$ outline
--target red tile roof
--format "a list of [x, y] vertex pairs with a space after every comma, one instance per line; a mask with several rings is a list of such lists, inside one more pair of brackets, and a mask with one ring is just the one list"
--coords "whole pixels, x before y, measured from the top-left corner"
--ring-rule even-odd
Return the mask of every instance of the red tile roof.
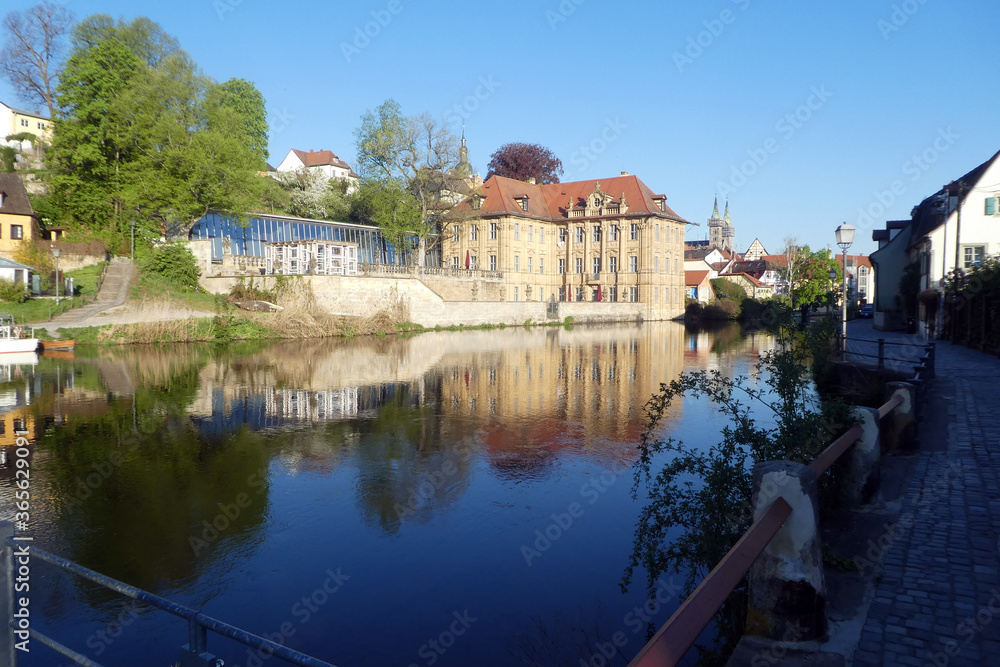
[[[854, 260], [856, 266], [866, 266], [870, 268], [872, 267], [871, 261], [867, 255], [853, 255], [847, 254], [847, 260]], [[838, 263], [843, 263], [843, 254], [836, 254], [835, 258]]]
[[311, 150], [307, 152], [296, 149], [291, 149], [305, 166], [310, 167], [328, 165], [334, 166], [348, 170], [351, 174], [356, 176], [350, 166], [329, 150], [323, 150], [317, 151]]
[[[568, 205], [578, 210], [585, 206], [586, 199], [599, 183], [600, 190], [611, 198], [613, 204], [620, 204], [623, 195], [627, 205], [627, 216], [653, 216], [688, 223], [668, 206], [664, 205], [665, 210], [661, 210], [657, 201], [666, 197], [656, 194], [637, 177], [633, 175], [553, 184], [539, 185], [495, 175], [483, 183], [480, 193], [483, 197], [480, 209], [474, 212], [468, 200], [456, 207], [456, 212], [464, 215], [475, 214], [484, 216], [508, 214], [553, 221], [588, 218], [569, 218]], [[527, 196], [528, 211], [523, 211], [518, 201]]]
[[685, 271], [685, 285], [688, 286], [694, 285], [695, 286], [702, 284], [710, 273], [707, 269], [700, 271]]

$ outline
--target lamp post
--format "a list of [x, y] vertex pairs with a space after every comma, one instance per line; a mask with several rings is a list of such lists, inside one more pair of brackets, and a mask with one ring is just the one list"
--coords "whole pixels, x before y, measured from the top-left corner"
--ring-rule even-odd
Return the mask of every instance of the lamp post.
[[61, 249], [52, 247], [52, 253], [55, 259], [55, 272], [56, 294], [56, 304], [58, 305], [60, 301], [59, 292], [59, 281], [60, 283], [58, 264], [58, 260], [61, 254]]
[[846, 264], [847, 250], [853, 243], [855, 228], [847, 223], [842, 223], [835, 231], [837, 245], [842, 249], [843, 271], [842, 317], [841, 334], [842, 332], [842, 354], [846, 355], [847, 323], [847, 279]]

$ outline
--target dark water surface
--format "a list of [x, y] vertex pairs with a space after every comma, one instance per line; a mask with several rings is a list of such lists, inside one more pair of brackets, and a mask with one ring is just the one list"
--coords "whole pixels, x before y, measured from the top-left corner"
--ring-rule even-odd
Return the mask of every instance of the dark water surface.
[[[31, 443], [32, 516], [29, 531], [37, 545], [88, 567], [340, 666], [429, 665], [586, 664], [616, 631], [624, 640], [616, 665], [635, 655], [646, 638], [643, 576], [626, 595], [619, 588], [641, 502], [630, 498], [635, 447], [644, 426], [643, 406], [658, 386], [690, 368], [716, 368], [727, 373], [747, 373], [770, 338], [744, 338], [735, 330], [694, 334], [675, 322], [626, 326], [430, 333], [412, 337], [288, 342], [264, 346], [137, 348], [79, 351], [75, 359], [41, 359], [36, 365], [0, 366], [0, 516], [13, 515], [15, 427], [26, 429]], [[129, 601], [35, 560], [31, 570], [32, 626], [105, 665], [173, 665], [187, 637], [186, 623], [162, 612], [134, 607]], [[671, 408], [666, 429], [689, 444], [714, 442], [721, 422], [704, 403], [688, 400]], [[210, 634], [208, 648], [231, 665], [285, 664]], [[24, 665], [70, 664], [35, 641]], [[675, 595], [650, 620], [662, 623], [679, 603]]]

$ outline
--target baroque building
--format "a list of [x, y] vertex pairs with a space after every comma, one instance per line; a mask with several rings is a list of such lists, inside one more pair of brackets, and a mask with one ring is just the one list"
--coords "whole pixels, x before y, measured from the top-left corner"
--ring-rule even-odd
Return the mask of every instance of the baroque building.
[[573, 301], [642, 303], [646, 319], [674, 319], [684, 312], [684, 290], [683, 239], [688, 222], [667, 205], [667, 196], [655, 193], [637, 177], [623, 172], [616, 178], [539, 185], [499, 176], [490, 177], [474, 194], [457, 206], [442, 227], [441, 248], [442, 266], [458, 269], [477, 269], [501, 274], [500, 296], [503, 301]]

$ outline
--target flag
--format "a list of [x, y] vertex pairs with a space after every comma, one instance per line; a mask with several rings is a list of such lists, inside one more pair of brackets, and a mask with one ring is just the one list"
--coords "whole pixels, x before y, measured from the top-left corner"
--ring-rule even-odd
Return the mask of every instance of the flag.
[[470, 252], [468, 249], [467, 252], [465, 262], [465, 268], [468, 269], [470, 268]]

